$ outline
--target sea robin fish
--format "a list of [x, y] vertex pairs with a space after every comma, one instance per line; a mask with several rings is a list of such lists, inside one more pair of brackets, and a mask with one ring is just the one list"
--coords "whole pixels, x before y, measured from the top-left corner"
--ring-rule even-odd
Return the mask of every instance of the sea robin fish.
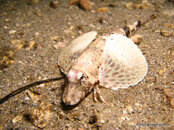
[[127, 88], [134, 85], [138, 84], [144, 77], [147, 73], [148, 65], [144, 56], [139, 48], [129, 36], [138, 28], [142, 25], [140, 21], [136, 21], [133, 25], [126, 26], [123, 28], [113, 32], [107, 35], [97, 37], [97, 32], [93, 31], [86, 33], [72, 41], [72, 43], [67, 46], [60, 54], [58, 61], [58, 65], [60, 69], [66, 76], [67, 82], [65, 86], [62, 98], [63, 102], [67, 105], [75, 105], [81, 101], [88, 94], [94, 89], [94, 96], [96, 101], [96, 94], [99, 94], [100, 99], [104, 101], [100, 94], [98, 87], [101, 86], [115, 90], [122, 88]]

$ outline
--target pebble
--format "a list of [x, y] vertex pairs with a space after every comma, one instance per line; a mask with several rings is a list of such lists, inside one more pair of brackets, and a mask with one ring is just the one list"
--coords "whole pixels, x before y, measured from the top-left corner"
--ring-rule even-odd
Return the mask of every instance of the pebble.
[[14, 45], [17, 44], [21, 44], [23, 42], [21, 40], [17, 39], [13, 39], [12, 41], [11, 39], [11, 43]]
[[40, 35], [39, 32], [35, 32], [35, 35], [36, 37]]
[[135, 3], [129, 2], [125, 4], [125, 7], [128, 9], [134, 9], [132, 8], [137, 9], [152, 9], [155, 7], [153, 5], [146, 0], [144, 0], [140, 3]]
[[37, 16], [42, 17], [43, 15], [44, 14], [40, 11], [42, 10], [36, 9], [34, 12]]
[[80, 7], [85, 10], [91, 10], [93, 5], [89, 0], [80, 0]]
[[174, 25], [169, 23], [165, 23], [164, 26], [168, 28], [174, 29]]
[[58, 1], [50, 1], [50, 4], [49, 4], [51, 8], [55, 9], [56, 8], [58, 7]]
[[133, 35], [135, 36], [131, 36], [131, 39], [135, 44], [140, 45], [141, 44], [143, 40], [143, 36], [139, 35]]
[[163, 36], [170, 37], [170, 36], [174, 36], [174, 32], [172, 31], [161, 30], [160, 34]]
[[23, 115], [20, 114], [18, 115], [14, 118], [12, 119], [12, 123], [15, 123], [23, 119]]
[[25, 49], [28, 50], [32, 50], [37, 48], [37, 43], [34, 41], [30, 41], [27, 48]]
[[100, 7], [102, 8], [98, 8], [96, 12], [102, 12], [103, 13], [108, 12], [109, 8], [108, 10], [108, 7]]
[[133, 9], [133, 3], [131, 2], [129, 2], [125, 4], [125, 7], [128, 9]]
[[18, 51], [22, 49], [23, 47], [22, 41], [18, 39], [15, 39], [11, 40], [12, 45], [13, 43], [13, 49], [14, 47], [15, 51]]
[[174, 46], [173, 48], [169, 48], [167, 52], [167, 53], [169, 56], [173, 56], [174, 58]]
[[33, 109], [31, 113], [31, 117], [30, 117], [32, 120], [34, 125], [40, 128], [42, 128], [46, 127], [46, 126], [49, 122], [51, 115], [52, 117], [52, 112], [46, 110], [38, 109]]
[[153, 7], [153, 5], [148, 2], [149, 1], [144, 0], [139, 4], [135, 4], [134, 7], [136, 9], [152, 9]]
[[172, 107], [174, 107], [174, 89], [170, 88], [165, 88], [167, 89], [163, 89], [163, 93], [168, 97], [169, 102]]
[[170, 98], [174, 98], [174, 89], [172, 93], [172, 89], [166, 88], [167, 89], [163, 89], [164, 95], [165, 93], [167, 97]]
[[11, 20], [8, 18], [7, 18], [3, 21], [8, 22]]
[[39, 95], [32, 92], [28, 90], [26, 91], [27, 93], [34, 103], [36, 103], [42, 99], [42, 95]]
[[67, 45], [63, 42], [59, 42], [58, 44], [53, 45], [53, 48], [57, 50], [60, 49], [67, 47], [65, 46]]
[[79, 0], [71, 0], [69, 3], [69, 5], [74, 5], [79, 3]]
[[9, 30], [9, 34], [15, 34], [16, 32], [16, 30]]
[[158, 74], [161, 76], [164, 75], [165, 71], [166, 73], [166, 68], [162, 68], [164, 69], [159, 70]]

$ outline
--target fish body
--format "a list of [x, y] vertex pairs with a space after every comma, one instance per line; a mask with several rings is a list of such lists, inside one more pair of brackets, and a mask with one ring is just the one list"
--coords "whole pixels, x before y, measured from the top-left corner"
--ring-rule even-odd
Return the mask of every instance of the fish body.
[[101, 36], [97, 38], [97, 33], [94, 31], [86, 33], [76, 39], [68, 46], [62, 51], [59, 57], [58, 64], [61, 70], [66, 76], [66, 80], [67, 80], [62, 98], [63, 102], [67, 105], [75, 105], [85, 98], [86, 95], [91, 92], [92, 89], [97, 85], [98, 85], [115, 90], [119, 88], [126, 88], [135, 85], [143, 79], [147, 72], [147, 63], [145, 58], [139, 48], [135, 45], [131, 39], [126, 37], [132, 33], [132, 30], [134, 30], [139, 26], [139, 22], [135, 22], [132, 26], [125, 27], [105, 36]]

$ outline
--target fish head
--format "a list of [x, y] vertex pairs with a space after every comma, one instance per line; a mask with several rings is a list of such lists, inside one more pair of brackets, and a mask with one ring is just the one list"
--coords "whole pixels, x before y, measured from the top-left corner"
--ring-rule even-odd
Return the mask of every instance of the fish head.
[[74, 105], [78, 104], [81, 100], [85, 98], [88, 93], [92, 90], [92, 84], [88, 81], [88, 77], [82, 72], [75, 70], [72, 69], [68, 72], [67, 77], [67, 84], [66, 82], [62, 98], [63, 102], [67, 105]]

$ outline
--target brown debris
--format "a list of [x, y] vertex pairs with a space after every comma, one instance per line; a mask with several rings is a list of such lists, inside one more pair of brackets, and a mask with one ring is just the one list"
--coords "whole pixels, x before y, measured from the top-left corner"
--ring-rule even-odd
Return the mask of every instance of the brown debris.
[[174, 98], [174, 89], [172, 92], [172, 89], [166, 88], [167, 89], [163, 89], [164, 95], [165, 93], [167, 97], [170, 98]]
[[162, 68], [164, 69], [159, 70], [158, 74], [161, 76], [164, 75], [165, 71], [166, 73], [166, 68]]
[[55, 9], [56, 8], [58, 7], [58, 1], [50, 1], [50, 4], [49, 4], [51, 8]]
[[133, 9], [133, 3], [131, 2], [129, 2], [125, 4], [125, 7], [128, 9]]
[[47, 104], [44, 102], [42, 102], [40, 106], [40, 108], [38, 108], [32, 109], [30, 116], [31, 120], [32, 118], [32, 123], [36, 126], [40, 128], [44, 128], [49, 122], [50, 118], [53, 116], [52, 109], [51, 111], [52, 104]]
[[9, 47], [10, 46], [1, 46], [0, 49], [0, 70], [6, 68], [10, 65], [14, 63], [14, 61], [13, 58], [14, 60], [15, 50], [14, 49]]
[[170, 88], [165, 88], [167, 89], [163, 89], [163, 92], [168, 98], [170, 104], [174, 109], [174, 89]]
[[54, 45], [53, 44], [53, 48], [57, 50], [60, 49], [65, 48], [66, 47], [66, 43], [62, 42], [59, 43]]
[[169, 48], [167, 52], [167, 53], [169, 56], [173, 56], [174, 58], [174, 46], [173, 48]]
[[144, 0], [140, 3], [135, 3], [129, 2], [125, 4], [125, 7], [128, 9], [153, 9], [154, 7], [152, 4], [145, 0]]
[[70, 5], [74, 5], [79, 3], [79, 0], [72, 0], [69, 2]]
[[35, 14], [40, 17], [44, 16], [43, 15], [42, 11], [40, 9], [36, 9], [34, 12], [34, 14]]
[[164, 26], [168, 28], [174, 29], [174, 25], [169, 23], [165, 23]]
[[102, 8], [98, 8], [96, 12], [100, 12], [104, 13], [108, 11], [109, 9], [106, 7], [100, 7]]
[[85, 10], [91, 10], [93, 5], [89, 0], [80, 0], [80, 7]]
[[44, 97], [43, 95], [39, 95], [33, 92], [28, 90], [27, 92], [29, 96], [36, 105], [34, 105], [38, 107], [36, 108], [32, 108], [29, 114], [25, 114], [24, 117], [35, 126], [40, 127], [38, 128], [43, 128], [48, 124], [50, 120], [53, 115], [53, 113], [52, 109], [53, 105], [49, 102], [44, 100], [46, 99], [42, 97]]
[[135, 44], [140, 45], [143, 40], [143, 36], [139, 35], [133, 35], [135, 36], [131, 36], [130, 38]]
[[172, 31], [161, 30], [160, 34], [163, 36], [170, 37], [170, 36], [174, 36], [174, 32]]
[[33, 91], [27, 90], [27, 93], [34, 103], [36, 103], [42, 99], [42, 95], [38, 95], [38, 94], [31, 92]]
[[88, 0], [72, 0], [68, 3], [71, 5], [76, 5], [81, 6], [79, 7], [85, 10], [91, 10], [93, 5], [93, 3]]
[[12, 123], [15, 123], [23, 119], [23, 115], [21, 114], [18, 115], [14, 118], [12, 119]]

